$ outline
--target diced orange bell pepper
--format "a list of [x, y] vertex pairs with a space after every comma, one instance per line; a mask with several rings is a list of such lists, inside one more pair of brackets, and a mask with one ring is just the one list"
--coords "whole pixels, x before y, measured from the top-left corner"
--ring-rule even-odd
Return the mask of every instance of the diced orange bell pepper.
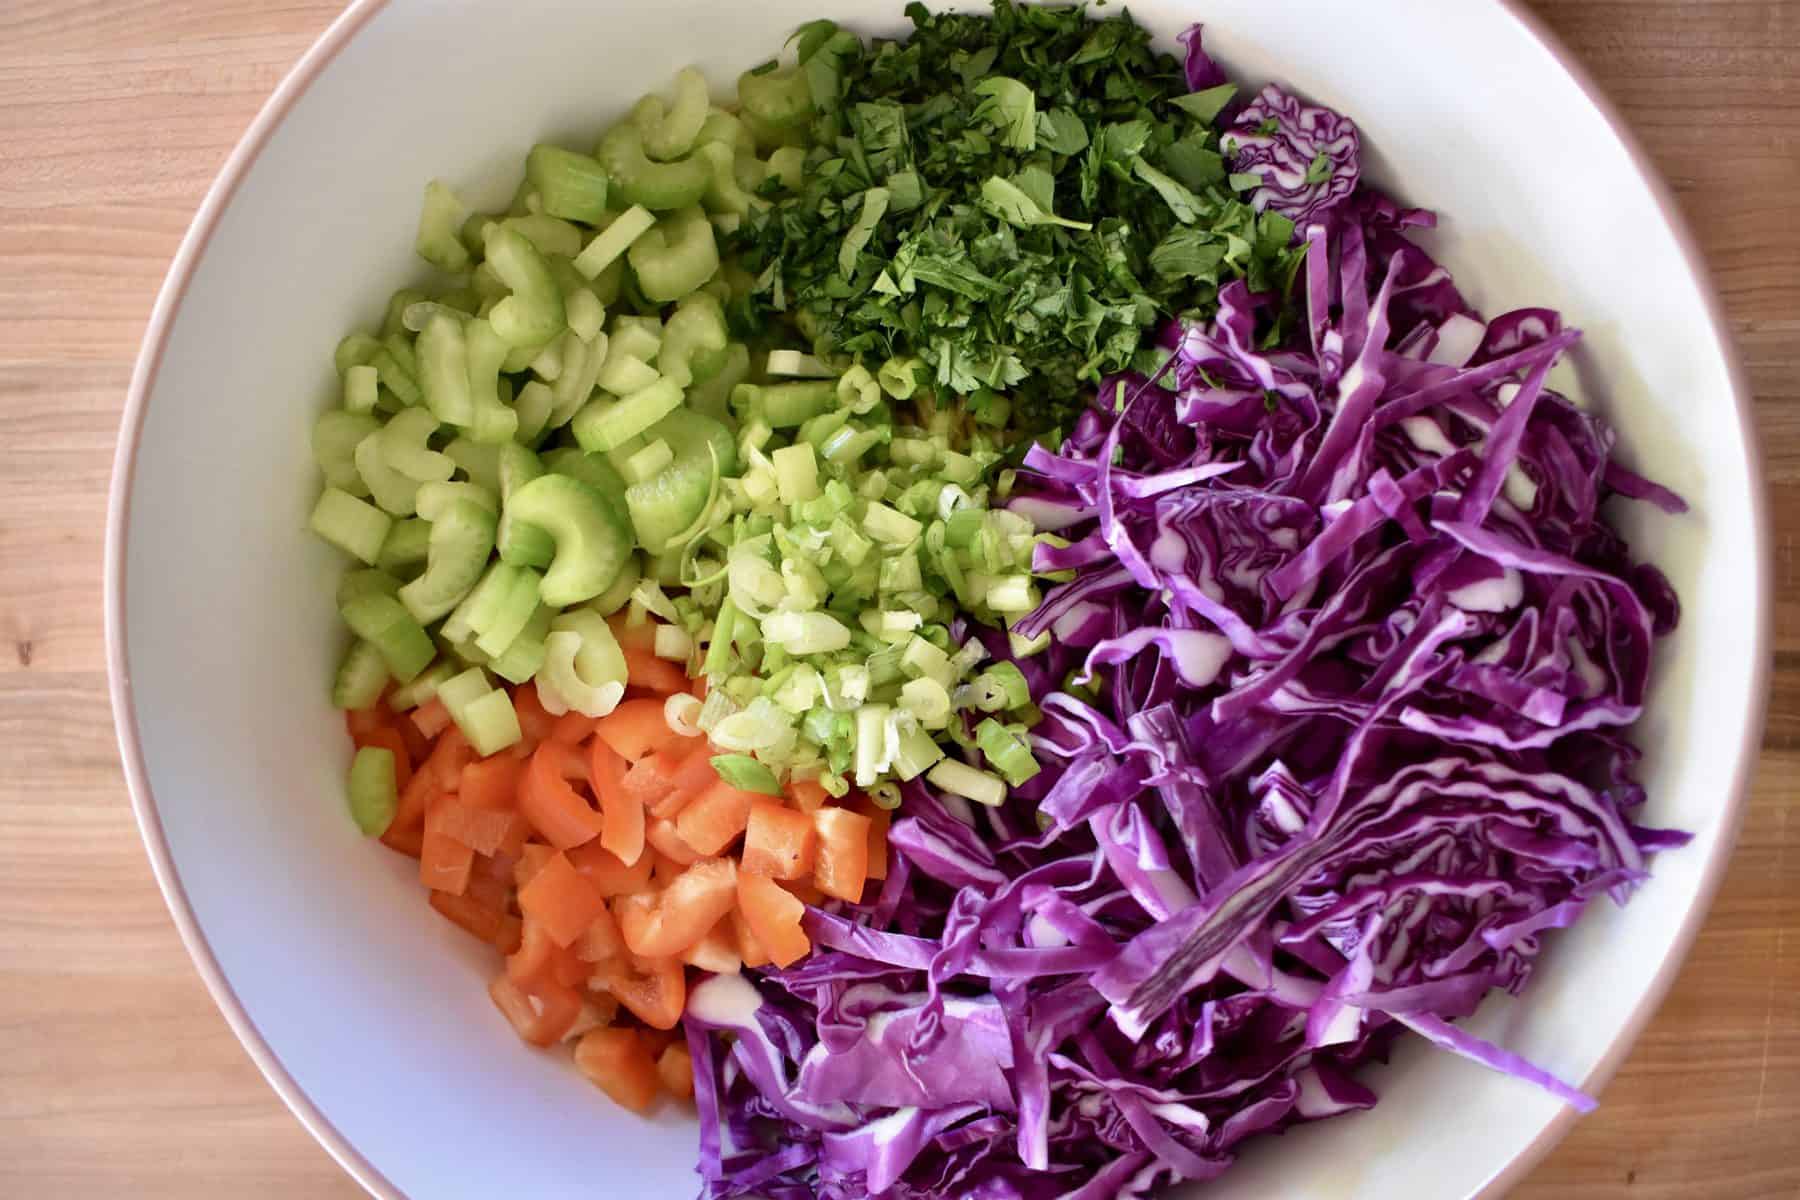
[[845, 809], [825, 807], [812, 814], [819, 837], [819, 844], [815, 861], [814, 882], [825, 894], [859, 904], [868, 875], [871, 821], [868, 817]]
[[777, 966], [786, 967], [811, 951], [811, 943], [801, 926], [805, 906], [773, 880], [763, 876], [740, 872], [737, 879], [739, 907], [757, 939]]
[[641, 891], [650, 885], [653, 861], [649, 854], [641, 855], [637, 863], [628, 866], [598, 842], [594, 841], [568, 851], [569, 860], [589, 881], [604, 898]]
[[742, 866], [745, 871], [783, 880], [809, 878], [813, 873], [817, 835], [813, 821], [807, 814], [784, 806], [772, 800], [754, 802], [749, 816], [742, 855]]
[[566, 780], [564, 768], [569, 748], [546, 740], [533, 754], [519, 794], [519, 809], [531, 824], [548, 842], [562, 850], [577, 846], [600, 835], [603, 827], [601, 817]]
[[752, 807], [763, 797], [756, 793], [737, 789], [721, 779], [681, 810], [675, 819], [676, 828], [684, 842], [702, 856], [718, 855], [746, 829]]
[[564, 854], [559, 852], [551, 855], [540, 870], [518, 890], [518, 904], [523, 916], [541, 921], [553, 941], [560, 947], [567, 947], [585, 932], [605, 906], [605, 902], [591, 883], [577, 871]]
[[578, 1070], [620, 1106], [637, 1113], [646, 1113], [654, 1106], [659, 1090], [659, 1075], [657, 1063], [637, 1031], [629, 1028], [602, 1028], [585, 1033], [576, 1045], [574, 1056]]
[[693, 864], [656, 896], [645, 893], [621, 899], [616, 910], [621, 934], [632, 953], [642, 958], [662, 958], [679, 955], [704, 937], [735, 903], [737, 866], [728, 859], [709, 859]]

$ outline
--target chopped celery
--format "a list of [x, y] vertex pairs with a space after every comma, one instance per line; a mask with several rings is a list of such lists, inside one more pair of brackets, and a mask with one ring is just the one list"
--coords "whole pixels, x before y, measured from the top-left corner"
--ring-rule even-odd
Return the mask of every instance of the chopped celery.
[[514, 437], [523, 445], [532, 445], [547, 428], [554, 408], [554, 395], [546, 384], [534, 380], [525, 384], [519, 391], [514, 403], [514, 409], [518, 424]]
[[494, 673], [517, 685], [529, 680], [538, 672], [546, 658], [545, 638], [548, 634], [553, 611], [540, 603], [525, 628], [504, 652], [492, 658], [489, 667]]
[[378, 508], [338, 488], [326, 487], [312, 513], [309, 526], [318, 536], [369, 564], [373, 564], [378, 560], [383, 543], [392, 526], [392, 518]]
[[756, 137], [759, 146], [778, 146], [802, 135], [814, 112], [811, 91], [805, 75], [799, 69], [791, 67], [762, 73], [745, 72], [738, 79], [738, 97], [743, 121]]
[[[600, 387], [618, 397], [637, 392], [654, 384], [661, 378], [660, 372], [646, 361], [628, 353], [618, 352], [609, 342], [608, 351], [597, 378]], [[677, 380], [670, 383], [676, 387], [681, 386]]]
[[598, 223], [606, 211], [608, 180], [598, 160], [552, 145], [540, 144], [533, 147], [527, 158], [527, 178], [538, 194], [544, 211], [553, 216], [592, 225]]
[[465, 473], [469, 481], [493, 493], [501, 493], [498, 464], [501, 447], [497, 445], [484, 445], [463, 437], [458, 437], [445, 446], [443, 453], [449, 457], [455, 465]]
[[386, 662], [373, 644], [359, 638], [353, 640], [336, 673], [331, 691], [331, 702], [335, 708], [349, 710], [367, 708], [378, 700], [390, 677]]
[[620, 261], [632, 244], [655, 225], [657, 219], [646, 207], [633, 205], [596, 235], [573, 261], [574, 268], [589, 280], [594, 279], [615, 262]]
[[614, 341], [618, 353], [638, 358], [647, 363], [655, 361], [660, 355], [664, 332], [664, 324], [658, 317], [623, 314], [614, 318], [611, 324], [610, 335]]
[[334, 366], [340, 376], [346, 376], [351, 367], [362, 365], [371, 365], [382, 347], [377, 339], [365, 333], [352, 333], [341, 339], [334, 351]]
[[487, 655], [496, 656], [504, 652], [523, 631], [538, 608], [541, 577], [538, 572], [526, 567], [511, 567], [497, 561], [490, 570], [506, 567], [510, 574], [505, 592], [494, 597], [489, 607], [472, 615], [470, 623], [476, 634], [475, 645]]
[[674, 83], [675, 101], [666, 107], [660, 97], [652, 95], [643, 98], [633, 112], [633, 118], [640, 131], [645, 151], [650, 158], [664, 162], [684, 156], [695, 144], [708, 116], [710, 104], [706, 80], [700, 72], [690, 67], [677, 72]]
[[393, 750], [379, 747], [362, 747], [357, 750], [352, 760], [348, 778], [348, 802], [351, 815], [359, 830], [368, 837], [385, 833], [398, 809], [397, 767]]
[[670, 466], [673, 461], [673, 454], [666, 440], [658, 438], [629, 456], [621, 473], [628, 482], [634, 484], [646, 482]]
[[756, 412], [771, 428], [780, 429], [796, 427], [827, 412], [836, 399], [836, 383], [831, 380], [809, 380], [764, 386], [742, 383], [732, 391], [733, 408], [745, 413]]
[[653, 302], [664, 303], [680, 299], [703, 284], [719, 268], [719, 257], [713, 229], [702, 210], [690, 203], [659, 220], [655, 226], [632, 242], [627, 257], [644, 296]]
[[499, 390], [499, 376], [509, 351], [508, 346], [489, 320], [477, 318], [468, 322], [465, 333], [466, 360], [470, 409], [469, 436], [475, 443], [495, 445], [511, 441], [518, 427], [518, 415], [502, 401]]
[[703, 293], [695, 293], [683, 299], [664, 327], [661, 346], [656, 357], [657, 370], [685, 387], [711, 379], [725, 365], [728, 351], [728, 334], [722, 310], [717, 301]]
[[494, 689], [465, 706], [455, 719], [477, 754], [485, 757], [496, 753], [519, 742], [523, 735], [511, 697], [505, 691]]
[[917, 521], [883, 503], [869, 503], [862, 523], [865, 531], [877, 540], [892, 545], [907, 545], [919, 538], [923, 531], [923, 526]]
[[765, 369], [766, 373], [773, 377], [783, 376], [797, 378], [822, 379], [833, 379], [839, 375], [836, 370], [813, 355], [785, 349], [773, 349], [768, 352]]
[[384, 462], [398, 472], [420, 483], [450, 480], [457, 466], [447, 455], [429, 449], [429, 439], [439, 430], [438, 418], [426, 408], [409, 408], [395, 415], [382, 430], [381, 452]]
[[596, 683], [584, 678], [578, 667], [577, 659], [583, 645], [583, 636], [568, 629], [549, 632], [545, 639], [546, 656], [537, 679], [539, 696], [546, 709], [558, 715], [571, 709], [593, 717], [604, 716], [616, 708], [624, 693], [623, 676]]
[[339, 610], [343, 620], [355, 635], [375, 645], [396, 680], [403, 685], [424, 670], [436, 655], [436, 648], [422, 626], [395, 597], [382, 594], [371, 594], [359, 597]]
[[562, 350], [563, 358], [562, 369], [557, 380], [551, 387], [553, 406], [547, 422], [552, 427], [560, 427], [568, 423], [587, 403], [603, 370], [609, 351], [607, 334], [601, 333], [591, 342], [584, 342], [572, 334], [566, 335]]
[[613, 584], [592, 601], [590, 607], [603, 616], [610, 616], [625, 606], [643, 576], [641, 556], [635, 553], [628, 556]]
[[343, 377], [343, 407], [349, 412], [355, 414], [367, 414], [374, 411], [379, 401], [378, 386], [378, 370], [369, 364], [356, 364], [347, 368]]
[[474, 413], [470, 392], [467, 348], [462, 322], [456, 318], [439, 313], [433, 315], [419, 335], [418, 354], [424, 402], [431, 413], [441, 422], [463, 426], [471, 424]]
[[541, 582], [540, 593], [544, 603], [557, 607], [581, 603], [598, 595], [614, 581], [631, 550], [630, 532], [611, 505], [589, 486], [565, 475], [547, 474], [522, 485], [508, 501], [508, 511], [517, 519], [546, 530], [555, 543], [555, 555]]
[[467, 269], [470, 254], [457, 235], [467, 216], [466, 206], [447, 185], [433, 179], [426, 185], [415, 245], [418, 255], [432, 265], [449, 272], [457, 272]]
[[734, 753], [713, 756], [710, 761], [720, 778], [732, 787], [771, 796], [781, 796], [781, 788], [776, 776], [767, 765], [746, 754]]
[[608, 451], [643, 432], [681, 406], [682, 390], [674, 381], [659, 379], [647, 386], [613, 401], [598, 397], [576, 414], [571, 428], [578, 442], [589, 453]]
[[719, 143], [708, 143], [695, 148], [694, 157], [704, 163], [708, 170], [708, 185], [702, 197], [702, 204], [714, 226], [721, 232], [733, 232], [752, 209], [767, 206], [752, 192], [760, 183], [760, 171], [752, 178], [745, 178], [744, 167], [756, 170], [755, 159], [739, 159], [730, 147]]
[[582, 245], [582, 232], [575, 226], [544, 212], [504, 218], [501, 225], [522, 235], [546, 258], [557, 256], [568, 259], [579, 253]]
[[602, 137], [594, 153], [621, 198], [628, 204], [659, 212], [696, 205], [703, 195], [711, 177], [705, 160], [692, 156], [668, 162], [653, 162], [646, 152], [643, 135], [635, 123], [626, 120], [615, 126]]
[[311, 439], [313, 455], [328, 484], [357, 496], [368, 495], [369, 489], [357, 470], [354, 453], [361, 442], [381, 427], [373, 417], [365, 414], [334, 410], [323, 413], [314, 423]]
[[402, 581], [384, 570], [369, 568], [349, 569], [340, 579], [335, 595], [335, 606], [341, 609], [353, 601], [367, 595], [378, 594], [397, 596]]
[[595, 294], [586, 287], [565, 294], [565, 311], [571, 331], [585, 342], [591, 343], [601, 333], [606, 316], [605, 307]]
[[510, 346], [518, 347], [543, 345], [563, 329], [565, 320], [562, 293], [542, 255], [532, 243], [516, 230], [496, 225], [487, 228], [485, 243], [487, 263], [508, 287], [510, 293], [497, 303], [487, 316], [497, 334]]
[[389, 573], [404, 574], [406, 569], [427, 562], [428, 552], [430, 523], [416, 518], [409, 518], [395, 521], [382, 545], [376, 565]]
[[459, 500], [471, 502], [488, 513], [497, 515], [499, 507], [497, 499], [491, 492], [471, 482], [434, 482], [420, 485], [417, 492], [417, 509], [421, 518], [434, 522], [438, 516]]
[[440, 659], [412, 680], [396, 687], [388, 694], [387, 701], [390, 708], [398, 712], [415, 708], [435, 697], [438, 687], [456, 672], [453, 666], [448, 660]]
[[454, 718], [468, 704], [492, 690], [485, 673], [480, 667], [473, 667], [440, 683], [437, 690], [437, 697]]
[[[424, 624], [447, 614], [477, 582], [494, 547], [496, 515], [471, 499], [455, 498], [432, 518], [427, 565], [423, 574], [400, 589], [400, 600], [416, 620]], [[454, 487], [469, 485], [446, 484], [437, 486]]]

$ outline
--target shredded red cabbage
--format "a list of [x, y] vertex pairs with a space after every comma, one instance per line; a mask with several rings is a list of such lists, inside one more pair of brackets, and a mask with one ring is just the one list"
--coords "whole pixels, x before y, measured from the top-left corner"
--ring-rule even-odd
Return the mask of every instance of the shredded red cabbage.
[[[696, 1065], [705, 1196], [1024, 1200], [1146, 1196], [1177, 1180], [1216, 1177], [1245, 1138], [1374, 1104], [1355, 1072], [1405, 1030], [1590, 1108], [1575, 1088], [1456, 1027], [1491, 990], [1523, 987], [1546, 931], [1570, 925], [1599, 893], [1624, 902], [1652, 855], [1687, 839], [1638, 825], [1630, 727], [1642, 710], [1654, 641], [1677, 621], [1676, 596], [1656, 568], [1634, 562], [1599, 510], [1615, 494], [1681, 511], [1680, 499], [1613, 462], [1610, 429], [1546, 385], [1549, 369], [1579, 338], [1545, 308], [1481, 318], [1405, 231], [1433, 223], [1358, 182], [1358, 135], [1349, 120], [1269, 87], [1234, 118], [1235, 171], [1264, 176], [1255, 201], [1292, 217], [1309, 247], [1294, 338], [1265, 346], [1281, 298], [1228, 285], [1212, 323], [1169, 328], [1163, 374], [1109, 378], [1061, 450], [1030, 453], [1011, 504], [1070, 543], [1040, 550], [1038, 570], [1073, 572], [1018, 629], [1053, 635], [1047, 652], [1018, 660], [1045, 715], [1033, 738], [1045, 770], [991, 811], [909, 784], [891, 835], [893, 868], [872, 902], [807, 913], [816, 953], [788, 970], [709, 979], [694, 990], [685, 1027]], [[1195, 29], [1186, 38], [1192, 87], [1220, 82]], [[976, 630], [1003, 657], [1005, 638]]]

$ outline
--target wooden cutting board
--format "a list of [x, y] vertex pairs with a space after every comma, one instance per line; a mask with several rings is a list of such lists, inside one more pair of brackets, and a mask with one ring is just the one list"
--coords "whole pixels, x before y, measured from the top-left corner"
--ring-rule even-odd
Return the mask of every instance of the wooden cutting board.
[[[100, 545], [113, 442], [129, 371], [158, 283], [204, 190], [259, 105], [339, 8], [335, 0], [5, 0], [0, 5], [0, 1195], [11, 1197], [349, 1198], [360, 1194], [282, 1106], [231, 1036], [190, 965], [154, 886], [129, 813], [110, 726], [100, 631]], [[1773, 707], [1744, 835], [1721, 896], [1676, 988], [1595, 1114], [1514, 1194], [1520, 1200], [1780, 1200], [1800, 1195], [1800, 594], [1793, 591], [1800, 508], [1800, 3], [1765, 0], [1538, 0], [1535, 7], [1597, 75], [1675, 187], [1717, 276], [1756, 394], [1776, 520], [1778, 599]]]

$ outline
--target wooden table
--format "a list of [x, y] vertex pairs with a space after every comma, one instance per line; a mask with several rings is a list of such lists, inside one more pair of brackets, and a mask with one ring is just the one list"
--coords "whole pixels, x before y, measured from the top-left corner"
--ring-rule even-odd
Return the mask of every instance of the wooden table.
[[[159, 281], [203, 191], [258, 106], [338, 9], [337, 0], [8, 0], [0, 6], [0, 1196], [349, 1198], [360, 1194], [279, 1103], [230, 1034], [191, 967], [146, 867], [120, 777], [108, 708], [100, 626], [100, 550], [111, 452], [131, 364]], [[1537, 0], [1538, 9], [1598, 76], [1674, 185], [1714, 268], [1756, 393], [1776, 517], [1778, 599], [1773, 707], [1743, 840], [1705, 932], [1670, 998], [1594, 1115], [1514, 1194], [1521, 1200], [1767, 1200], [1800, 1196], [1800, 734], [1800, 593], [1793, 592], [1800, 507], [1800, 4], [1790, 0]]]

